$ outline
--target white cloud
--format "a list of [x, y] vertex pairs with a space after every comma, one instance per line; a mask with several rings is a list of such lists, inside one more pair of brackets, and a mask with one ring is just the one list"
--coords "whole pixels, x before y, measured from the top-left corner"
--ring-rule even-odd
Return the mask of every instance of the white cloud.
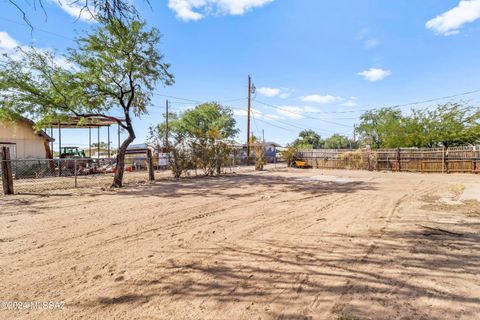
[[[23, 51], [27, 52], [33, 49], [29, 46], [21, 45], [13, 38], [6, 32], [0, 30], [0, 54], [7, 53], [9, 57], [15, 60], [19, 59], [20, 55], [17, 48]], [[53, 63], [58, 66], [67, 69], [72, 70], [76, 67], [71, 63], [64, 57], [56, 54]], [[34, 49], [43, 54], [46, 54], [52, 52], [51, 49], [39, 48], [33, 48]]]
[[274, 114], [264, 114], [264, 119], [269, 120], [274, 120], [281, 119], [283, 118], [279, 116]]
[[213, 14], [230, 15], [242, 15], [246, 12], [254, 8], [263, 6], [273, 1], [274, 0], [169, 0], [168, 3], [169, 8], [174, 11], [179, 19], [187, 21], [197, 21], [203, 18], [207, 15]]
[[257, 92], [262, 95], [268, 97], [274, 97], [279, 95], [281, 91], [280, 89], [274, 88], [262, 87], [257, 89]]
[[247, 116], [248, 112], [246, 110], [242, 109], [234, 109], [233, 112], [235, 116]]
[[326, 95], [312, 94], [314, 95], [303, 96], [302, 95], [301, 100], [307, 102], [311, 102], [325, 104], [332, 103], [344, 100], [340, 97], [330, 95]]
[[346, 107], [354, 107], [358, 105], [357, 100], [358, 98], [354, 96], [351, 96], [348, 100], [341, 104], [341, 106]]
[[288, 118], [295, 119], [302, 119], [305, 117], [301, 114], [304, 112], [303, 108], [292, 106], [282, 106], [277, 109], [277, 111], [279, 114]]
[[51, 3], [56, 5], [68, 14], [75, 18], [85, 22], [93, 22], [95, 21], [94, 17], [95, 13], [93, 6], [89, 6], [89, 8], [84, 8], [86, 1], [58, 0], [50, 0]]
[[[253, 108], [251, 108], [251, 114], [252, 114], [254, 118], [268, 120], [274, 120], [279, 119], [281, 118], [277, 115], [273, 114], [266, 114], [257, 109]], [[245, 109], [234, 109], [233, 112], [235, 116], [242, 117], [246, 117], [248, 113]]]
[[10, 36], [7, 32], [1, 31], [0, 32], [0, 49], [5, 50], [11, 50], [15, 48], [19, 45], [17, 41]]
[[376, 47], [380, 44], [380, 40], [379, 40], [376, 38], [369, 38], [364, 41], [364, 44], [365, 48], [370, 49], [372, 49]]
[[346, 101], [347, 102], [341, 104], [341, 106], [348, 107], [354, 107], [358, 105], [356, 101], [352, 100], [350, 100]]
[[296, 106], [282, 106], [277, 109], [277, 112], [282, 116], [286, 118], [297, 119], [301, 119], [305, 118], [304, 114], [307, 113], [318, 113], [323, 111], [319, 109], [320, 108], [309, 106], [300, 107]]
[[461, 31], [458, 30], [465, 24], [473, 22], [480, 18], [480, 0], [461, 0], [457, 6], [450, 10], [430, 20], [426, 24], [426, 28], [430, 29], [439, 34], [445, 35], [445, 36], [457, 34]]
[[386, 70], [379, 68], [371, 68], [369, 69], [358, 73], [358, 75], [362, 76], [367, 80], [373, 82], [381, 80], [388, 76], [392, 74], [392, 72], [388, 70]]
[[310, 106], [306, 106], [303, 108], [304, 112], [309, 113], [317, 113], [322, 111], [318, 108]]
[[381, 42], [377, 37], [373, 36], [371, 30], [368, 28], [364, 28], [359, 31], [359, 32], [356, 37], [356, 40], [359, 41], [363, 42], [364, 47], [367, 49], [372, 49], [378, 46]]
[[278, 97], [282, 99], [286, 99], [289, 98], [294, 90], [287, 88], [277, 88], [261, 87], [256, 90], [259, 94], [268, 97]]

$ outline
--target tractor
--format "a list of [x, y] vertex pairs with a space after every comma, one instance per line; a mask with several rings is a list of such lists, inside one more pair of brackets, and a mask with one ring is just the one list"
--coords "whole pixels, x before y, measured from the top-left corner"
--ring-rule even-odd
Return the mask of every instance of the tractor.
[[[63, 174], [75, 174], [75, 169], [77, 172], [77, 174], [87, 174], [95, 172], [95, 168], [93, 165], [93, 161], [90, 157], [86, 157], [85, 152], [77, 147], [61, 147], [60, 159], [66, 159], [60, 162], [60, 169]], [[73, 159], [75, 161], [69, 161]]]

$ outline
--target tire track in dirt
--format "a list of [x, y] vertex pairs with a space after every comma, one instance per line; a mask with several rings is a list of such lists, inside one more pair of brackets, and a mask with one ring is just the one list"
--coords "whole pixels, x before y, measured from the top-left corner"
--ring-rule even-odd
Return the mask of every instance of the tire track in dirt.
[[[420, 180], [409, 193], [403, 195], [394, 202], [378, 232], [376, 239], [372, 240], [364, 254], [358, 261], [356, 265], [360, 267], [366, 262], [371, 254], [378, 248], [378, 244], [385, 235], [387, 228], [396, 214], [399, 212], [399, 209], [407, 198], [411, 198], [430, 191], [429, 187], [421, 187], [424, 185], [424, 181]], [[352, 293], [353, 289], [358, 285], [354, 283], [353, 284], [351, 279], [347, 279], [343, 287], [344, 288], [336, 302], [331, 309], [331, 313], [334, 314], [344, 309], [347, 305], [346, 301], [350, 301], [345, 297]], [[387, 261], [383, 261], [383, 266], [378, 268], [377, 272], [377, 279], [382, 274]], [[355, 267], [351, 267], [349, 272], [355, 271]], [[392, 285], [401, 284], [398, 282], [389, 284]]]

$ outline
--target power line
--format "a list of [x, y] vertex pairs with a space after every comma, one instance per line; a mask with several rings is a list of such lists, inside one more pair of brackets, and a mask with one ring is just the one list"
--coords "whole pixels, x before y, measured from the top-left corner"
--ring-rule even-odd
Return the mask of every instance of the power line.
[[[54, 32], [39, 28], [35, 27], [34, 27], [33, 31], [39, 31], [48, 34], [63, 38], [68, 40], [72, 40], [72, 39], [68, 37]], [[11, 23], [31, 28], [31, 27], [27, 25], [29, 24], [23, 23], [6, 18], [2, 17], [0, 17], [0, 19]]]
[[211, 102], [223, 103], [247, 100], [247, 97], [230, 99], [220, 100], [216, 100], [214, 99], [205, 101], [197, 100], [189, 98], [185, 98], [174, 96], [157, 93], [156, 92], [152, 95], [160, 96], [172, 99], [180, 100], [182, 101], [174, 101], [172, 102], [179, 103], [187, 104], [192, 103], [199, 104]]
[[168, 95], [166, 95], [158, 93], [153, 93], [153, 95], [169, 98], [174, 99], [186, 101], [197, 103], [202, 103], [201, 101], [197, 100], [190, 99], [184, 98]]
[[257, 125], [256, 120], [254, 114], [254, 112], [251, 113], [253, 120], [256, 130], [256, 131], [258, 135], [260, 131]]
[[266, 106], [276, 109], [281, 110], [284, 112], [290, 113], [293, 114], [307, 118], [316, 120], [332, 124], [344, 127], [349, 127], [351, 126], [347, 125], [333, 121], [329, 120], [327, 120], [311, 116], [305, 115], [304, 113], [292, 111], [285, 108], [262, 102], [258, 100], [254, 100]]
[[[480, 89], [474, 90], [465, 92], [458, 94], [440, 97], [429, 99], [416, 101], [402, 104], [386, 106], [384, 107], [379, 107], [367, 109], [361, 109], [346, 111], [342, 111], [320, 112], [314, 112], [317, 114], [334, 114], [351, 113], [364, 112], [373, 110], [377, 110], [383, 108], [399, 108], [427, 103], [432, 102], [443, 100], [450, 99], [467, 95], [475, 94], [480, 92]], [[283, 108], [278, 106], [272, 105], [258, 100], [254, 100], [264, 105], [269, 106], [275, 108]], [[285, 109], [281, 109], [285, 111]]]
[[450, 99], [461, 96], [468, 95], [480, 92], [480, 88], [479, 90], [475, 90], [466, 92], [459, 94], [447, 96], [431, 99], [420, 101], [403, 104], [401, 105], [391, 106], [392, 108], [396, 108], [408, 106], [421, 104], [426, 103], [433, 102], [441, 100]]
[[301, 130], [314, 129], [315, 131], [319, 131], [331, 134], [333, 132], [328, 130], [315, 128], [310, 126], [308, 128], [306, 127], [302, 127], [292, 123], [285, 120], [275, 119], [266, 115], [263, 117], [267, 120], [273, 121], [281, 124], [290, 126]]
[[272, 123], [259, 119], [257, 120], [259, 121], [266, 124], [283, 130], [291, 132], [297, 133], [297, 130], [295, 130], [291, 129], [276, 125]]

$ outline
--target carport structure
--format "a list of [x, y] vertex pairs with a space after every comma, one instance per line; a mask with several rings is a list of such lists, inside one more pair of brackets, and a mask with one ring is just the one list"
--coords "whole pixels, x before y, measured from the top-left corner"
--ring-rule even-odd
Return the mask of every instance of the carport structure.
[[[108, 158], [111, 158], [110, 126], [117, 124], [117, 136], [118, 146], [120, 146], [120, 124], [113, 118], [102, 116], [87, 117], [87, 118], [77, 116], [73, 116], [66, 119], [56, 120], [51, 123], [50, 131], [50, 135], [53, 139], [54, 133], [54, 129], [57, 129], [58, 133], [58, 145], [59, 158], [61, 154], [62, 144], [62, 129], [84, 129], [88, 128], [89, 134], [89, 153], [91, 156], [92, 148], [92, 129], [97, 129], [97, 157], [100, 157], [100, 128], [107, 127], [108, 131], [108, 140], [107, 144], [108, 152]], [[51, 142], [51, 149], [53, 155], [53, 142]], [[119, 120], [124, 122], [124, 118]]]

